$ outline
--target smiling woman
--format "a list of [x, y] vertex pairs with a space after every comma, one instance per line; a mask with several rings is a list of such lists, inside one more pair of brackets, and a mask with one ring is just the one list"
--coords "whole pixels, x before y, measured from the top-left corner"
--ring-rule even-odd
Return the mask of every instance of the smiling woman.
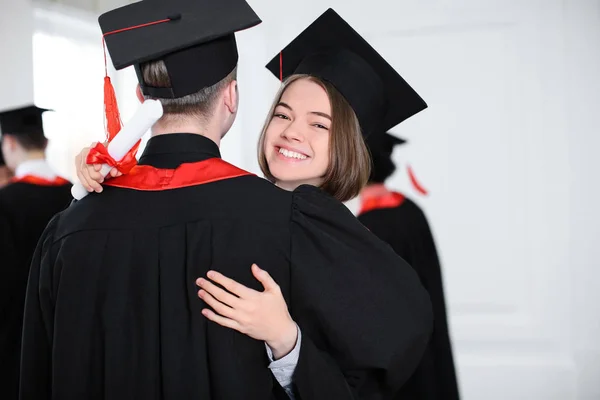
[[293, 190], [301, 184], [310, 184], [319, 187], [342, 202], [355, 197], [367, 181], [370, 171], [370, 161], [369, 154], [363, 139], [358, 119], [351, 106], [333, 85], [321, 79], [307, 75], [297, 74], [289, 77], [283, 84], [269, 112], [258, 145], [260, 167], [266, 178], [287, 190]]

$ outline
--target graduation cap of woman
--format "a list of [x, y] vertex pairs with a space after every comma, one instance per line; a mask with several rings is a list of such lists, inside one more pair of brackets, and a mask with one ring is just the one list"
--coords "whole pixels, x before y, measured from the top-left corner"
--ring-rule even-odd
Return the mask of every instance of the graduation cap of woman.
[[[154, 98], [180, 98], [197, 92], [204, 88], [215, 84], [232, 72], [238, 61], [238, 55], [234, 33], [258, 25], [261, 21], [245, 0], [144, 0], [107, 12], [99, 17], [99, 23], [114, 66], [118, 70], [134, 65], [142, 92]], [[171, 88], [157, 88], [146, 85], [141, 74], [140, 63], [163, 59], [169, 74]]]
[[425, 109], [428, 105], [383, 57], [346, 22], [332, 9], [328, 9], [265, 66], [277, 77], [282, 80], [293, 74], [308, 74], [329, 82], [343, 95], [355, 112], [365, 137], [374, 132], [385, 132], [408, 118]]

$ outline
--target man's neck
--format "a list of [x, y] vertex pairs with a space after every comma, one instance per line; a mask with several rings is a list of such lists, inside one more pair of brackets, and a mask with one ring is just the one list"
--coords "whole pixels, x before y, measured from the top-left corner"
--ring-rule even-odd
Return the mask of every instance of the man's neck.
[[20, 158], [17, 163], [17, 167], [22, 164], [28, 161], [45, 160], [45, 152], [42, 150], [37, 150], [35, 151], [30, 151], [22, 154]]
[[201, 135], [213, 141], [219, 146], [222, 135], [220, 131], [209, 125], [205, 126], [201, 126], [200, 124], [186, 121], [177, 122], [161, 123], [160, 121], [152, 127], [152, 136], [165, 135], [176, 133], [188, 133]]
[[57, 177], [56, 173], [52, 169], [43, 156], [43, 153], [41, 153], [41, 158], [39, 153], [28, 153], [27, 159], [19, 163], [15, 170], [15, 176], [18, 178], [28, 175], [32, 175], [43, 178], [48, 179], [53, 179]]

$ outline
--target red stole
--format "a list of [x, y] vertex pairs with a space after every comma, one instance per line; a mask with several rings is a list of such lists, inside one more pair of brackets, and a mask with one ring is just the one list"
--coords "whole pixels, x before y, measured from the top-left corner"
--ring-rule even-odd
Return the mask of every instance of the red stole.
[[34, 175], [27, 175], [20, 177], [14, 177], [9, 181], [12, 183], [24, 183], [41, 186], [60, 186], [65, 185], [71, 183], [69, 181], [61, 177], [57, 177], [53, 179], [49, 179], [41, 177]]
[[107, 179], [102, 185], [146, 191], [158, 191], [188, 187], [249, 175], [254, 175], [249, 172], [245, 171], [226, 162], [219, 158], [211, 158], [203, 161], [191, 163], [185, 163], [174, 169], [161, 169], [146, 165], [137, 165], [131, 169], [129, 173], [115, 178]]
[[400, 206], [405, 200], [405, 196], [401, 193], [389, 191], [382, 185], [378, 185], [371, 188], [368, 187], [364, 189], [361, 198], [361, 207], [358, 215], [377, 209], [394, 208]]

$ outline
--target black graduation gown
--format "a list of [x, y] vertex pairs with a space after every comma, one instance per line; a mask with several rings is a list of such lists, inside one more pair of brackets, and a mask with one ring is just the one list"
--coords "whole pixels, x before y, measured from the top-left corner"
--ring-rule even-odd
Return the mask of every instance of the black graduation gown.
[[[303, 332], [299, 361], [294, 377], [299, 400], [377, 398], [399, 386], [411, 375], [423, 353], [432, 329], [430, 302], [415, 273], [386, 245], [365, 229], [342, 204], [313, 187], [304, 186], [293, 192], [287, 192], [258, 177], [249, 175], [226, 179], [208, 179], [202, 184], [163, 191], [145, 191], [106, 186], [102, 194], [91, 194], [54, 218], [42, 236], [33, 261], [27, 295], [23, 339], [21, 399], [194, 399], [219, 400], [287, 398], [270, 372], [264, 343], [208, 321], [200, 312], [205, 305], [197, 296], [195, 280], [213, 268], [245, 285], [260, 291], [260, 284], [252, 276], [250, 266], [255, 261], [278, 281], [293, 316]], [[184, 163], [197, 162], [196, 170], [220, 155], [216, 144], [200, 135], [172, 134], [151, 138], [139, 163], [159, 168], [175, 168]], [[172, 174], [162, 169], [165, 182]]]
[[435, 400], [450, 400], [459, 399], [459, 394], [448, 329], [441, 269], [433, 237], [425, 215], [421, 209], [410, 199], [405, 199], [398, 207], [374, 209], [359, 215], [359, 220], [377, 236], [391, 245], [393, 249], [415, 269], [428, 292], [432, 302], [435, 322], [431, 341], [421, 362], [413, 375], [402, 388], [396, 399]]
[[0, 398], [8, 400], [18, 399], [19, 364], [24, 301], [30, 264], [37, 242], [47, 224], [54, 215], [67, 207], [71, 199], [70, 184], [55, 186], [44, 186], [21, 182], [14, 182], [0, 189], [0, 273], [0, 357], [3, 372], [0, 376]]

